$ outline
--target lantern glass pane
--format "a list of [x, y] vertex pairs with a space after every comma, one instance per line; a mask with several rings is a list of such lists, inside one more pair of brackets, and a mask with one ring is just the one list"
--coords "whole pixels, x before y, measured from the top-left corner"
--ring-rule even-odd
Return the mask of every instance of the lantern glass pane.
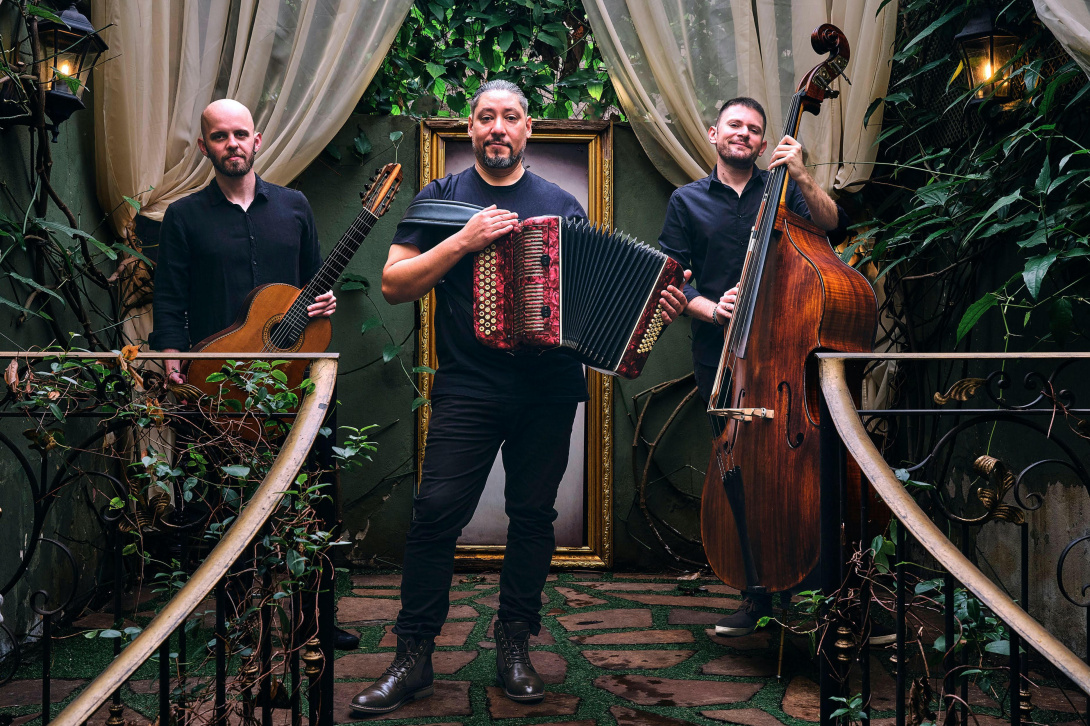
[[1000, 71], [996, 79], [995, 90], [995, 96], [1008, 100], [1012, 94], [1010, 80], [1012, 68], [1010, 64], [1018, 48], [1018, 38], [1011, 36], [996, 36], [993, 42], [994, 51], [993, 56], [996, 69]]
[[[962, 49], [967, 70], [970, 88], [976, 88], [990, 79], [994, 72], [988, 37], [966, 40], [962, 42]], [[976, 91], [976, 98], [983, 98], [990, 89], [982, 88]]]
[[[53, 90], [80, 98], [85, 84], [85, 73], [82, 68], [83, 57], [88, 47], [87, 36], [58, 28], [42, 36], [42, 48], [44, 60], [40, 76], [47, 90]], [[74, 93], [67, 82], [57, 77], [57, 72], [79, 80], [79, 84]]]

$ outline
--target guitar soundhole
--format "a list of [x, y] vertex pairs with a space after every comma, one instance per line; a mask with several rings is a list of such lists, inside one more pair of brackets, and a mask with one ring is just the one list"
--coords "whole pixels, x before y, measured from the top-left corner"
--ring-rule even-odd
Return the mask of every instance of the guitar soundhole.
[[292, 336], [290, 328], [281, 324], [282, 316], [277, 316], [270, 319], [266, 325], [265, 332], [265, 340], [267, 344], [267, 348], [271, 350], [292, 351], [299, 347], [300, 340], [297, 336]]

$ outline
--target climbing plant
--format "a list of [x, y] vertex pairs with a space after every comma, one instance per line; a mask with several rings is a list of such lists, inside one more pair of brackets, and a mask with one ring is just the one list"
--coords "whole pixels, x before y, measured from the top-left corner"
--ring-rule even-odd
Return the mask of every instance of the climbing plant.
[[602, 118], [611, 113], [618, 116], [619, 103], [592, 35], [580, 0], [468, 0], [417, 0], [359, 106], [362, 112], [424, 116], [469, 116], [469, 100], [484, 80], [502, 79], [514, 82], [527, 93], [531, 116], [554, 118]]
[[1039, 21], [1030, 0], [1013, 0], [999, 12], [996, 23], [1023, 39], [1009, 67], [1016, 98], [1005, 105], [991, 98], [976, 103], [966, 81], [954, 36], [979, 9], [974, 3], [915, 0], [903, 3], [889, 94], [872, 105], [869, 123], [884, 113], [879, 167], [863, 195], [872, 217], [856, 240], [889, 292], [893, 314], [887, 333], [891, 339], [909, 350], [939, 350], [972, 344], [974, 333], [984, 346], [1021, 350], [1085, 340], [1085, 326], [1079, 322], [1090, 301], [1087, 257], [1090, 253], [1090, 136], [1086, 108], [1090, 81]]

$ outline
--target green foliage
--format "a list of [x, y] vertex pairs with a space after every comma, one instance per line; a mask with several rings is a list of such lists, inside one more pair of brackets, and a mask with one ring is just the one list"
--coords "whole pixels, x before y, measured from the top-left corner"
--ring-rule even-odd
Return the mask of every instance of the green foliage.
[[907, 342], [915, 350], [943, 350], [967, 340], [982, 326], [1002, 326], [1004, 347], [1026, 348], [1085, 336], [1078, 322], [1090, 299], [1087, 282], [1090, 229], [1090, 132], [1086, 108], [1090, 82], [1036, 18], [1031, 0], [1016, 0], [1004, 6], [996, 22], [1024, 38], [1011, 65], [1012, 85], [1022, 96], [1004, 106], [994, 100], [972, 103], [973, 89], [966, 87], [954, 36], [977, 9], [973, 3], [911, 0], [900, 7], [901, 24], [890, 91], [868, 110], [874, 114], [885, 100], [880, 165], [865, 195], [876, 216], [858, 227], [881, 276], [891, 275], [906, 312], [928, 322], [904, 333], [918, 338]]
[[842, 704], [840, 708], [831, 713], [831, 717], [838, 719], [842, 717], [846, 717], [849, 723], [860, 723], [868, 718], [863, 708], [863, 700], [862, 695], [858, 693], [850, 697], [830, 697], [831, 701]]
[[418, 116], [469, 116], [469, 99], [485, 80], [506, 79], [522, 87], [528, 98], [533, 118], [600, 118], [620, 105], [595, 43], [582, 5], [578, 0], [466, 0], [416, 0], [382, 65], [359, 105], [360, 112]]

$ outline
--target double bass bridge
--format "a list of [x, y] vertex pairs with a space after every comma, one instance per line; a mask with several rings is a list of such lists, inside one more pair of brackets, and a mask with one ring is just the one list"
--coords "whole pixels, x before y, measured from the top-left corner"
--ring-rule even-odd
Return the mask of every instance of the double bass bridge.
[[761, 407], [753, 407], [751, 408], [736, 408], [714, 409], [710, 410], [709, 413], [726, 418], [739, 420], [745, 422], [751, 421], [755, 419], [765, 419], [769, 420], [773, 419], [775, 415], [775, 410]]

